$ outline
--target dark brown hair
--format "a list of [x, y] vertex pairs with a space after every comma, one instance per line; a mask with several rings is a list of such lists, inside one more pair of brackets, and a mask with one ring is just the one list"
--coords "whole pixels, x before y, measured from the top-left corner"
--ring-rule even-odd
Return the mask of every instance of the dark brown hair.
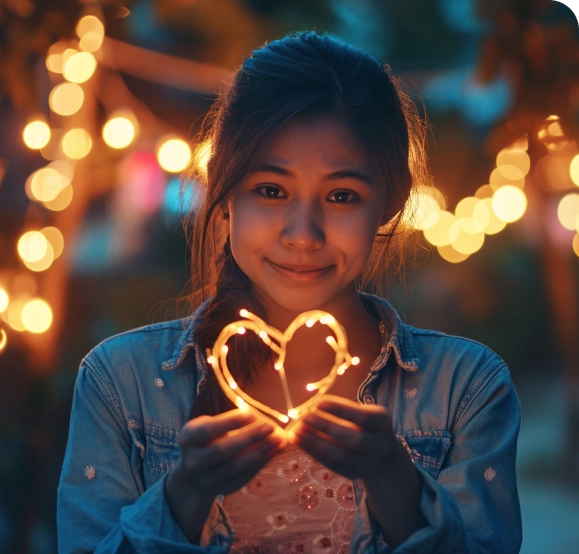
[[[423, 146], [424, 129], [413, 103], [395, 85], [384, 66], [370, 54], [330, 36], [308, 32], [289, 35], [253, 52], [236, 74], [229, 91], [218, 98], [205, 120], [200, 135], [199, 144], [210, 145], [210, 156], [205, 170], [198, 160], [193, 162], [185, 177], [185, 183], [195, 183], [197, 203], [192, 213], [192, 291], [191, 300], [194, 307], [207, 298], [211, 298], [202, 321], [196, 329], [195, 337], [202, 350], [210, 348], [224, 325], [239, 318], [239, 310], [244, 307], [264, 318], [263, 308], [249, 295], [249, 281], [233, 259], [223, 223], [228, 199], [266, 152], [272, 141], [288, 122], [302, 115], [326, 115], [338, 118], [349, 126], [360, 145], [376, 163], [382, 174], [388, 197], [386, 216], [390, 221], [378, 235], [368, 264], [358, 283], [359, 288], [373, 285], [379, 291], [386, 271], [396, 272], [400, 266], [401, 223], [412, 187], [417, 181], [424, 182], [428, 175]], [[246, 339], [230, 348], [230, 369], [240, 383], [251, 382], [268, 356], [260, 342]], [[191, 416], [207, 413], [218, 413], [231, 407], [211, 375], [199, 392]]]

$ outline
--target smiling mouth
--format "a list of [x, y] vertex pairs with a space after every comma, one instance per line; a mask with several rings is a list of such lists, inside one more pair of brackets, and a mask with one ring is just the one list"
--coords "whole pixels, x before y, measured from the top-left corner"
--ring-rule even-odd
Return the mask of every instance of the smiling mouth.
[[277, 264], [269, 260], [267, 260], [273, 269], [279, 274], [287, 279], [295, 281], [306, 282], [314, 281], [323, 277], [335, 267], [332, 265], [324, 267], [309, 265], [285, 264], [283, 265]]

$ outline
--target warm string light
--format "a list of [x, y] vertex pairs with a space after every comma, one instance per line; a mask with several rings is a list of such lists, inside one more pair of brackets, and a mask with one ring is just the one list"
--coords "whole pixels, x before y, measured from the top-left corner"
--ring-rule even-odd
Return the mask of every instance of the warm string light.
[[[313, 410], [333, 384], [338, 376], [342, 375], [350, 365], [357, 365], [360, 361], [358, 357], [353, 357], [349, 354], [346, 334], [340, 323], [330, 314], [321, 310], [313, 310], [302, 313], [293, 321], [283, 333], [243, 308], [240, 313], [244, 320], [236, 321], [224, 327], [214, 345], [212, 351], [208, 351], [208, 363], [212, 366], [218, 382], [226, 395], [240, 409], [245, 410], [250, 406], [286, 425], [284, 430], [287, 434], [294, 425], [308, 413]], [[252, 331], [277, 354], [277, 359], [274, 363], [274, 368], [278, 371], [288, 411], [284, 414], [258, 401], [243, 391], [238, 385], [229, 370], [226, 359], [228, 351], [227, 340], [237, 334], [245, 334], [248, 329]], [[298, 406], [294, 406], [291, 399], [284, 366], [288, 344], [297, 330], [302, 326], [311, 327], [318, 322], [329, 327], [335, 336], [327, 335], [326, 342], [335, 352], [334, 364], [326, 377], [305, 386], [309, 392], [317, 391], [314, 395]]]

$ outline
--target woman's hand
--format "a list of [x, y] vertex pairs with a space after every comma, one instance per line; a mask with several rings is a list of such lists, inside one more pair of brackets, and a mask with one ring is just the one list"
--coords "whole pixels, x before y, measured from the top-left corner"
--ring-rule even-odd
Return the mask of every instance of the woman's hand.
[[251, 480], [282, 444], [283, 438], [280, 434], [275, 432], [276, 427], [265, 419], [250, 412], [243, 412], [237, 409], [214, 416], [201, 416], [186, 423], [181, 432], [179, 441], [181, 449], [181, 455], [175, 466], [168, 475], [165, 484], [165, 492], [171, 511], [187, 537], [193, 543], [198, 542], [203, 526], [215, 497], [219, 494], [226, 494], [236, 491]]
[[351, 479], [362, 478], [368, 498], [385, 537], [389, 544], [395, 548], [426, 523], [419, 507], [421, 480], [419, 475], [403, 445], [396, 439], [392, 426], [392, 420], [385, 408], [375, 405], [362, 405], [344, 398], [327, 395], [313, 412], [307, 415], [295, 429], [295, 443], [328, 468]]
[[331, 470], [351, 479], [360, 478], [369, 482], [380, 479], [390, 464], [393, 454], [399, 444], [393, 432], [391, 417], [383, 407], [375, 405], [362, 405], [344, 398], [328, 395], [320, 403], [314, 411], [306, 416], [295, 430], [295, 443]]

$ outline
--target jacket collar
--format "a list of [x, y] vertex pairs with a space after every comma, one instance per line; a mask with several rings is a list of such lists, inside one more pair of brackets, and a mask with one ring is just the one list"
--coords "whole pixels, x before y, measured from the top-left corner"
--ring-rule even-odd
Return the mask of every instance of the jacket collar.
[[[404, 324], [395, 310], [386, 300], [370, 294], [360, 293], [361, 299], [379, 319], [382, 338], [382, 347], [380, 356], [373, 365], [370, 372], [377, 371], [384, 366], [390, 351], [394, 352], [398, 365], [405, 370], [413, 372], [419, 369], [419, 361], [415, 353], [410, 327]], [[181, 320], [183, 331], [176, 345], [171, 358], [162, 364], [162, 370], [171, 370], [181, 364], [192, 348], [194, 349], [198, 368], [205, 376], [207, 372], [206, 357], [201, 351], [199, 346], [194, 339], [195, 328], [205, 312], [209, 301], [208, 299], [197, 309], [193, 315]]]

